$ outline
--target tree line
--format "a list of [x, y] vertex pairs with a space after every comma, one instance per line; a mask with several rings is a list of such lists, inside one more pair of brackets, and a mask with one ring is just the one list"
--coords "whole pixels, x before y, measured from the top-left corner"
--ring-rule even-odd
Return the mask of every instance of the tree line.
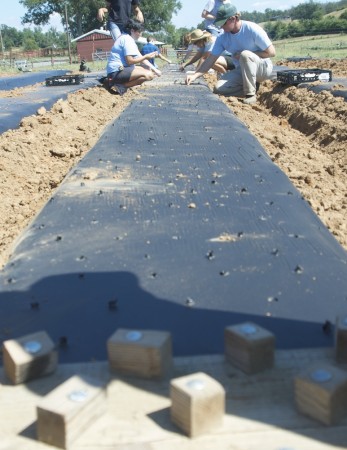
[[276, 10], [266, 9], [263, 13], [255, 12], [242, 12], [241, 16], [243, 19], [262, 23], [269, 36], [274, 40], [278, 40], [306, 35], [343, 33], [347, 33], [347, 11], [344, 11], [339, 17], [327, 16], [327, 14], [347, 8], [347, 0], [343, 0], [338, 2], [331, 2], [323, 4], [312, 0], [298, 5], [287, 10]]
[[[101, 25], [96, 18], [97, 9], [105, 4], [104, 0], [37, 0], [19, 0], [27, 10], [22, 20], [24, 27], [21, 31], [6, 25], [0, 25], [3, 49], [7, 50], [20, 47], [25, 51], [35, 50], [41, 48], [67, 48], [68, 38], [74, 38], [94, 29], [98, 29]], [[278, 40], [298, 36], [313, 34], [347, 32], [347, 11], [343, 12], [339, 18], [325, 15], [332, 12], [341, 10], [347, 7], [347, 0], [322, 4], [311, 0], [286, 10], [277, 10], [267, 9], [263, 12], [252, 11], [254, 12], [241, 11], [242, 19], [262, 23], [272, 40]], [[181, 46], [183, 35], [195, 28], [204, 28], [203, 22], [190, 28], [176, 28], [171, 22], [172, 16], [178, 12], [182, 6], [179, 0], [142, 0], [141, 7], [145, 17], [145, 24], [146, 30], [159, 40], [177, 47]], [[43, 32], [41, 27], [49, 23], [50, 15], [54, 13], [59, 13], [66, 32], [59, 32], [52, 26], [47, 32]], [[25, 28], [25, 24], [35, 24], [34, 29]]]

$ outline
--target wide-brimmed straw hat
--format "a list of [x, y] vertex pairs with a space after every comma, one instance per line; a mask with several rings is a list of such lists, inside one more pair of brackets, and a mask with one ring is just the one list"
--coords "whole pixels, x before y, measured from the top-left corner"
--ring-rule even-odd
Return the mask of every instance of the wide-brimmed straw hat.
[[200, 40], [211, 36], [211, 33], [210, 33], [205, 30], [206, 31], [202, 31], [201, 29], [197, 29], [190, 33], [190, 42], [196, 42]]

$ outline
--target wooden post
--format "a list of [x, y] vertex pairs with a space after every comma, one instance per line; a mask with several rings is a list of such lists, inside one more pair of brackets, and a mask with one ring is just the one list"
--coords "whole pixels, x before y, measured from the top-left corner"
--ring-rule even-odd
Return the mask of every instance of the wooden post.
[[86, 376], [76, 376], [72, 377], [52, 391], [37, 404], [37, 434], [39, 441], [61, 448], [65, 449], [70, 447], [72, 442], [76, 439], [106, 411], [106, 382]]
[[7, 377], [11, 380], [13, 384], [17, 384], [46, 375], [53, 372], [56, 369], [58, 357], [53, 342], [45, 331], [41, 331], [33, 334], [23, 336], [19, 338], [8, 340], [3, 342], [3, 353], [4, 367]]
[[110, 369], [115, 372], [147, 378], [163, 378], [168, 374], [171, 369], [173, 364], [172, 357], [172, 342], [170, 333], [163, 331], [118, 329], [109, 339], [107, 343], [108, 355]]
[[66, 3], [64, 4], [65, 12], [66, 30], [68, 46], [69, 60], [70, 64], [72, 64], [71, 48], [70, 39], [69, 31], [68, 18], [67, 9], [67, 5]]

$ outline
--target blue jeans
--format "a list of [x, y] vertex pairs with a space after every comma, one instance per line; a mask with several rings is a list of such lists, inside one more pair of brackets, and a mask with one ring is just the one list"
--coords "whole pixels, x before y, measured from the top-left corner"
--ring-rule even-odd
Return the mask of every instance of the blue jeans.
[[116, 41], [121, 34], [124, 30], [124, 29], [121, 25], [117, 25], [115, 22], [108, 20], [107, 25], [107, 29], [109, 30], [114, 41]]
[[219, 33], [220, 35], [222, 30], [215, 28], [217, 27], [211, 26], [212, 27], [208, 26], [207, 26], [206, 28], [206, 32], [207, 31], [212, 34], [212, 35], [217, 37], [218, 35], [219, 37]]

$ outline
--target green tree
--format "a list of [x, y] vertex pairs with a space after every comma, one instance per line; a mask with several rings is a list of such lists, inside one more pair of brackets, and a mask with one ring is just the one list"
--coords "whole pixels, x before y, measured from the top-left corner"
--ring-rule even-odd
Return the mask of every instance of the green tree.
[[140, 7], [145, 19], [145, 27], [147, 31], [153, 32], [163, 30], [171, 23], [172, 15], [177, 13], [182, 7], [181, 1], [176, 0], [142, 0]]
[[20, 0], [20, 2], [27, 10], [27, 11], [22, 19], [22, 23], [32, 23], [36, 25], [44, 25], [48, 23], [51, 14], [56, 13], [61, 14], [62, 22], [66, 27], [65, 18], [65, 6], [67, 11], [69, 29], [72, 35], [77, 36], [94, 28], [98, 28], [100, 25], [96, 17], [97, 9], [106, 3], [102, 0]]
[[284, 39], [288, 37], [288, 28], [286, 24], [284, 22], [280, 21], [275, 21], [270, 22], [267, 22], [264, 26], [264, 28], [272, 40], [277, 40]]
[[22, 45], [22, 32], [18, 31], [17, 29], [13, 27], [9, 27], [6, 25], [1, 25], [1, 28], [3, 43], [6, 50], [10, 50], [11, 48], [18, 47]]
[[316, 19], [320, 18], [323, 14], [323, 10], [321, 4], [317, 3], [312, 0], [308, 1], [310, 2], [303, 3], [298, 5], [298, 6], [291, 8], [290, 13], [291, 18], [293, 19], [306, 20], [312, 19]]
[[28, 37], [23, 40], [23, 49], [24, 51], [28, 51], [37, 50], [39, 47], [37, 43], [33, 37]]
[[185, 27], [180, 28], [176, 28], [173, 24], [168, 24], [166, 32], [166, 36], [163, 36], [162, 40], [168, 44], [172, 45], [172, 47], [177, 48], [182, 47], [183, 45], [183, 36], [192, 31], [195, 27], [193, 27], [189, 29]]

